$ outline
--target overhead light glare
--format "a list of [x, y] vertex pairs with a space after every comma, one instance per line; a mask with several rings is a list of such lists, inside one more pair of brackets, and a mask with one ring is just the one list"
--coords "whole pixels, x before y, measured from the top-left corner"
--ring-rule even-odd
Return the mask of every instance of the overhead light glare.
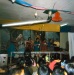
[[64, 26], [68, 25], [68, 23], [64, 23], [66, 24], [62, 24], [61, 27]]
[[34, 24], [45, 23], [49, 21], [47, 20], [33, 20], [35, 21], [31, 21], [19, 22], [6, 24], [2, 24], [2, 27], [6, 27], [17, 26], [30, 25]]

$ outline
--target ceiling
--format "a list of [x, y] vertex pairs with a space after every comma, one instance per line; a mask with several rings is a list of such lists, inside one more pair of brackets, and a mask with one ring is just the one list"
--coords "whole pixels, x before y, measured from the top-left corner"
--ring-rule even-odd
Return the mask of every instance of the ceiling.
[[[43, 13], [43, 10], [37, 10], [33, 9], [29, 7], [22, 6], [15, 3], [13, 4], [12, 5], [11, 1], [7, 0], [0, 0], [0, 19], [5, 20], [3, 22], [6, 20], [15, 20], [16, 21], [17, 20], [22, 21], [37, 20], [42, 20], [40, 19], [46, 20], [48, 16], [47, 14]], [[35, 6], [44, 7], [50, 9], [52, 9], [53, 7], [54, 6], [54, 9], [64, 10], [68, 10], [74, 12], [74, 0], [23, 0]], [[61, 24], [59, 25], [66, 23], [69, 25], [74, 25], [74, 15], [65, 13], [63, 12], [59, 12], [61, 13], [61, 17], [64, 19], [60, 22], [50, 22], [53, 24]], [[35, 16], [34, 15], [36, 11], [37, 11], [38, 15], [35, 19]], [[55, 6], [54, 5], [55, 2], [56, 3]]]

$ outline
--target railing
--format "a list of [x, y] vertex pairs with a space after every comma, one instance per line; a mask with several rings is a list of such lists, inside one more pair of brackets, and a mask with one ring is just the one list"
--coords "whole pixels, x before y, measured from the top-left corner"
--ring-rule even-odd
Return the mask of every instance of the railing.
[[[51, 53], [55, 53], [53, 54], [57, 53], [60, 54], [60, 60], [62, 58], [62, 54], [69, 54], [69, 52], [65, 51], [60, 52], [62, 51], [48, 51], [44, 52], [38, 51], [40, 52], [31, 52], [31, 54], [49, 54], [49, 57]], [[12, 54], [23, 54], [24, 56], [24, 52], [11, 52], [10, 63], [11, 65], [12, 61]]]

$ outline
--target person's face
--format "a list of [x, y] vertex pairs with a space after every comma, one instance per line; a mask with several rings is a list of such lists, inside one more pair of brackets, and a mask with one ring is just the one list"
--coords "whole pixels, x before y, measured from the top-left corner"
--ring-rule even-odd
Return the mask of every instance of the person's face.
[[39, 41], [39, 39], [36, 40]]

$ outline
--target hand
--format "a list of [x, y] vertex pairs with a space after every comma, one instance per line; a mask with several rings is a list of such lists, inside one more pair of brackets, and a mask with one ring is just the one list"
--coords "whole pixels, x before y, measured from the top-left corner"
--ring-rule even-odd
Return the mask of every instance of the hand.
[[61, 62], [61, 60], [57, 59], [59, 60], [54, 60], [57, 62]]

